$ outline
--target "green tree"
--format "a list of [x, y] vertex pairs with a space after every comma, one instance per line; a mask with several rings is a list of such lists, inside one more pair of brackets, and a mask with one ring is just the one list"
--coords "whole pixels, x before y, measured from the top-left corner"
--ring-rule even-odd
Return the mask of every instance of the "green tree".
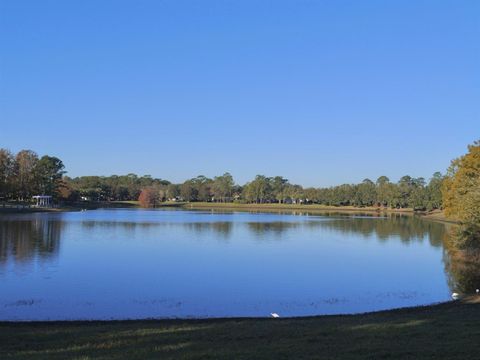
[[443, 175], [439, 172], [435, 172], [429, 182], [427, 189], [427, 199], [426, 204], [427, 210], [440, 209], [442, 208], [442, 193]]
[[384, 206], [388, 205], [390, 203], [389, 194], [391, 185], [390, 180], [387, 176], [380, 176], [376, 181], [376, 192], [377, 196], [376, 201], [379, 205]]
[[38, 162], [38, 155], [34, 152], [30, 150], [23, 150], [16, 154], [15, 161], [14, 171], [16, 180], [14, 183], [18, 199], [23, 200], [29, 200], [32, 195], [37, 191], [36, 186], [35, 172], [35, 168]]
[[13, 188], [14, 176], [15, 164], [14, 157], [12, 153], [6, 149], [0, 149], [0, 199], [6, 200], [11, 197], [11, 195]]
[[198, 196], [198, 200], [201, 201], [211, 201], [212, 197], [213, 189], [212, 191], [213, 185], [213, 180], [202, 175], [200, 175], [193, 179], [192, 180], [192, 181], [197, 189]]
[[283, 202], [286, 196], [285, 191], [288, 185], [288, 180], [284, 178], [281, 176], [276, 176], [271, 179], [270, 180], [270, 185], [273, 195], [278, 202], [281, 203]]
[[267, 201], [269, 197], [270, 193], [270, 183], [267, 177], [261, 175], [257, 175], [254, 180], [246, 184], [244, 188], [244, 196], [247, 201], [258, 203], [263, 203]]
[[[182, 194], [179, 186], [175, 184], [168, 184], [167, 187], [165, 197], [167, 199], [175, 199]], [[191, 196], [189, 192], [187, 196]], [[185, 189], [184, 192], [185, 194]]]
[[415, 182], [413, 178], [411, 176], [407, 175], [401, 178], [398, 183], [398, 187], [400, 196], [398, 200], [399, 200], [399, 205], [401, 208], [405, 208], [409, 206], [410, 205], [411, 195], [413, 190], [415, 186]]
[[377, 186], [383, 185], [390, 182], [390, 179], [386, 176], [381, 176], [377, 178], [376, 183]]
[[34, 171], [37, 184], [37, 188], [41, 194], [46, 195], [50, 195], [55, 198], [58, 198], [59, 190], [62, 185], [62, 177], [65, 172], [64, 169], [64, 165], [62, 161], [56, 157], [53, 157], [45, 155], [37, 162]]
[[195, 185], [192, 181], [193, 180], [186, 180], [180, 187], [180, 194], [182, 198], [186, 201], [197, 201], [197, 196], [198, 194], [197, 189]]
[[364, 179], [361, 184], [357, 185], [356, 188], [355, 199], [354, 201], [356, 206], [372, 206], [375, 202], [377, 197], [375, 184], [369, 179]]
[[223, 202], [230, 201], [232, 198], [233, 189], [235, 184], [232, 175], [227, 172], [221, 176], [218, 176], [214, 178], [212, 186], [213, 193], [215, 197], [215, 201], [219, 200]]

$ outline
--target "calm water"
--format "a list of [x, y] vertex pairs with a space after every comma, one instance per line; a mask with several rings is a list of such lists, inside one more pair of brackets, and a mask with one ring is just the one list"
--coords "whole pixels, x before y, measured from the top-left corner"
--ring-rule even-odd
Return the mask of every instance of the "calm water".
[[121, 209], [49, 214], [0, 215], [0, 319], [105, 319], [116, 318], [259, 316], [268, 316], [271, 311], [286, 316], [363, 312], [444, 301], [450, 298], [451, 275], [447, 272], [449, 260], [441, 242], [445, 234], [444, 225], [409, 217], [330, 216], [233, 212], [125, 210]]

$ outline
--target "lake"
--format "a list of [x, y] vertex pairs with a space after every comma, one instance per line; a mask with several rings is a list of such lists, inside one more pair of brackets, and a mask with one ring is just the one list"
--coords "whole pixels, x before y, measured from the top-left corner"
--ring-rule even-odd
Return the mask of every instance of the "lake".
[[283, 316], [298, 316], [362, 312], [426, 304], [448, 300], [455, 287], [449, 269], [451, 264], [442, 242], [446, 235], [445, 225], [410, 216], [382, 216], [292, 213], [265, 213], [205, 211], [121, 209], [102, 209], [91, 211], [0, 215], [0, 320], [114, 319], [269, 316], [272, 311]]

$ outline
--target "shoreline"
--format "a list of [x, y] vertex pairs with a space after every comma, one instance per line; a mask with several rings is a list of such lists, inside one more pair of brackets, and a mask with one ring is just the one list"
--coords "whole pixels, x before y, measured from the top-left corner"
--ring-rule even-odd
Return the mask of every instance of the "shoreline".
[[394, 209], [374, 207], [335, 206], [331, 206], [314, 204], [279, 204], [275, 203], [261, 204], [247, 204], [227, 203], [193, 202], [183, 203], [182, 207], [196, 209], [234, 209], [257, 210], [291, 210], [314, 211], [327, 211], [350, 212], [357, 212], [380, 213], [384, 212], [389, 213], [414, 213], [413, 209], [408, 208], [400, 209]]
[[46, 208], [29, 207], [13, 206], [14, 205], [2, 206], [0, 204], [0, 214], [10, 214], [33, 213], [39, 213], [50, 212], [50, 213], [89, 210], [93, 210], [103, 208], [138, 208], [137, 202], [133, 202], [129, 201], [122, 202], [100, 202], [78, 203], [73, 204], [69, 205], [64, 205], [56, 207]]
[[[459, 223], [456, 220], [447, 218], [441, 210], [434, 210], [430, 212], [422, 211], [416, 211], [411, 208], [394, 209], [379, 207], [330, 206], [314, 204], [279, 204], [275, 203], [263, 204], [216, 203], [208, 202], [170, 202], [166, 203], [161, 203], [157, 208], [180, 208], [190, 210], [211, 210], [242, 211], [279, 212], [280, 211], [298, 211], [314, 213], [373, 214], [396, 214], [403, 215], [418, 216], [424, 219], [451, 224]], [[88, 210], [93, 210], [103, 208], [140, 208], [137, 201], [117, 201], [113, 202], [81, 203], [53, 208], [15, 207], [11, 206], [3, 207], [0, 206], [0, 214], [25, 213], [50, 212], [62, 212]]]
[[229, 318], [140, 320], [0, 322], [0, 358], [5, 359], [53, 359], [76, 358], [129, 359], [158, 358], [166, 359], [185, 358], [239, 359], [318, 358], [364, 359], [388, 357], [393, 359], [414, 358], [443, 359], [454, 358], [473, 359], [477, 357], [477, 342], [473, 339], [479, 334], [478, 327], [480, 316], [479, 296], [474, 295], [461, 300], [416, 307], [411, 307], [350, 315], [329, 315], [289, 318]]
[[322, 213], [322, 212], [350, 214], [358, 213], [379, 214], [393, 214], [418, 216], [424, 219], [451, 224], [456, 224], [457, 220], [447, 218], [441, 210], [434, 210], [429, 212], [425, 211], [416, 211], [411, 208], [393, 209], [389, 208], [373, 207], [335, 206], [330, 206], [314, 204], [299, 205], [295, 204], [247, 204], [225, 203], [218, 203], [192, 202], [190, 203], [183, 203], [177, 206], [187, 209], [198, 210], [212, 209], [210, 210], [231, 210], [254, 211], [263, 211], [267, 212], [282, 211], [302, 211], [316, 213]]
[[182, 317], [159, 317], [104, 319], [86, 319], [44, 320], [0, 320], [0, 326], [11, 324], [28, 324], [32, 325], [43, 324], [74, 324], [111, 323], [148, 322], [202, 322], [206, 321], [219, 322], [245, 320], [263, 321], [272, 319], [273, 320], [283, 319], [284, 320], [300, 320], [315, 319], [319, 320], [324, 318], [347, 317], [357, 317], [368, 316], [378, 314], [393, 314], [398, 312], [427, 310], [433, 308], [465, 303], [468, 304], [480, 304], [480, 295], [469, 295], [456, 300], [449, 300], [431, 303], [429, 304], [408, 306], [354, 313], [348, 313], [290, 316], [281, 316], [275, 319], [268, 315], [262, 316], [246, 316], [196, 317], [192, 316]]

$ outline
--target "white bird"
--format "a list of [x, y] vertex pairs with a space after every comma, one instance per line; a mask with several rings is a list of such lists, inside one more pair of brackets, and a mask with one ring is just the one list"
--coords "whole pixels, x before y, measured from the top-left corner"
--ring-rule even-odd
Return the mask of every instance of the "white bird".
[[453, 300], [457, 300], [460, 296], [458, 293], [454, 292], [453, 294], [452, 292], [452, 296], [451, 294]]
[[476, 289], [476, 293], [479, 294], [480, 292], [480, 290], [478, 289]]
[[279, 318], [280, 316], [280, 315], [276, 313], [272, 313], [270, 314], [272, 318]]

